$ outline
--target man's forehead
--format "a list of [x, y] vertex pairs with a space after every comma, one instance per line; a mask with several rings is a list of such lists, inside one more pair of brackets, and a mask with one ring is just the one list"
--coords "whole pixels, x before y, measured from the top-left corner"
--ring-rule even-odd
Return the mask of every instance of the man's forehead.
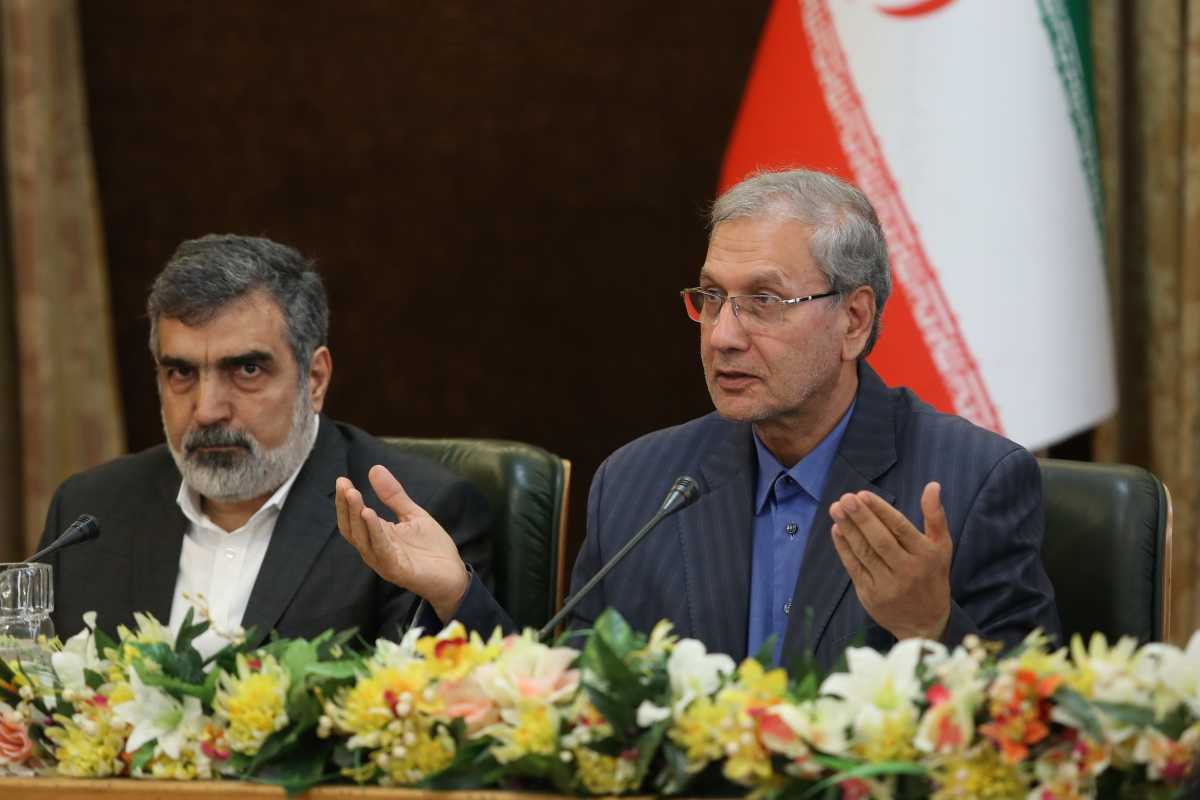
[[213, 361], [250, 352], [263, 352], [277, 355], [286, 348], [286, 328], [278, 305], [269, 298], [250, 295], [227, 303], [206, 319], [190, 324], [173, 317], [161, 317], [157, 323], [160, 355], [192, 359], [202, 358]]

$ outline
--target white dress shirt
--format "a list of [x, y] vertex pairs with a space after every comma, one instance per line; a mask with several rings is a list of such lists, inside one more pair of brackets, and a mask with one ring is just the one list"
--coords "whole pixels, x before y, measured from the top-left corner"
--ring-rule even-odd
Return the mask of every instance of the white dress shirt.
[[[201, 509], [200, 497], [182, 481], [176, 501], [189, 523], [183, 542], [169, 625], [172, 632], [177, 634], [190, 607], [207, 605], [212, 626], [194, 641], [194, 646], [206, 658], [217, 652], [229, 642], [216, 631], [232, 632], [240, 626], [279, 515], [300, 471], [315, 443], [320, 422], [318, 416], [313, 428], [305, 458], [301, 465], [240, 528], [229, 533], [212, 522]], [[198, 607], [193, 621], [202, 619]]]

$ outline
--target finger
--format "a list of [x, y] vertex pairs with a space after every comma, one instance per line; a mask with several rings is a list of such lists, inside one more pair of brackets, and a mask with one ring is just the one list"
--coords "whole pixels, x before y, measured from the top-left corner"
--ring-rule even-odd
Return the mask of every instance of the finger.
[[870, 588], [873, 584], [872, 576], [859, 559], [843, 535], [839, 525], [835, 523], [831, 529], [831, 536], [836, 550], [848, 574], [855, 585]]
[[396, 514], [398, 519], [402, 519], [422, 510], [407, 494], [403, 487], [387, 468], [377, 464], [368, 472], [368, 478], [380, 501]]
[[940, 484], [936, 482], [930, 482], [924, 489], [921, 500], [921, 505], [925, 521], [925, 532], [930, 541], [939, 546], [944, 546], [951, 541], [949, 528], [944, 508], [940, 500]]
[[345, 536], [350, 528], [350, 522], [348, 504], [345, 496], [347, 491], [353, 488], [352, 482], [348, 478], [340, 477], [335, 480], [335, 505], [338, 529]]
[[370, 561], [374, 556], [371, 548], [368, 530], [362, 516], [364, 505], [361, 493], [352, 488], [345, 490], [347, 512], [347, 529], [342, 533], [366, 561]]
[[[895, 535], [856, 494], [846, 494], [839, 502], [847, 517], [847, 521], [853, 523], [870, 547], [889, 570], [900, 568], [909, 554], [898, 543]], [[864, 553], [856, 550], [862, 559]], [[854, 540], [850, 537], [852, 545]]]
[[922, 544], [920, 532], [903, 513], [882, 498], [872, 492], [866, 491], [859, 491], [856, 496], [876, 517], [886, 529], [890, 532], [897, 543], [905, 552], [910, 553], [918, 552]]
[[866, 571], [872, 573], [872, 578], [881, 578], [892, 570], [875, 549], [855, 520], [848, 512], [847, 500], [851, 495], [845, 495], [842, 499], [832, 505], [830, 511], [841, 536]]

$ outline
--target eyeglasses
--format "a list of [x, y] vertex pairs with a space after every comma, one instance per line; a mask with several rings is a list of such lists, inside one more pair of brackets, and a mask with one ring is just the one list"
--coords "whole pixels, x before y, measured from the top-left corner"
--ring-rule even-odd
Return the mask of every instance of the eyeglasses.
[[785, 309], [807, 302], [838, 295], [836, 290], [787, 299], [768, 294], [726, 295], [718, 291], [696, 287], [682, 290], [681, 292], [689, 318], [703, 325], [715, 325], [726, 301], [730, 303], [734, 315], [747, 330], [760, 330], [783, 323]]

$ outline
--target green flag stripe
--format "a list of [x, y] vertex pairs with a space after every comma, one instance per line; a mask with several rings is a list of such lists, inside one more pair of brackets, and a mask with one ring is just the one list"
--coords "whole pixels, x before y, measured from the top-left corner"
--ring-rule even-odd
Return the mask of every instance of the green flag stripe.
[[1041, 20], [1049, 36], [1059, 77], [1063, 87], [1080, 152], [1081, 163], [1089, 184], [1092, 209], [1100, 240], [1103, 241], [1104, 223], [1102, 194], [1099, 170], [1099, 160], [1093, 99], [1094, 95], [1091, 70], [1090, 25], [1087, 14], [1086, 0], [1038, 0]]

